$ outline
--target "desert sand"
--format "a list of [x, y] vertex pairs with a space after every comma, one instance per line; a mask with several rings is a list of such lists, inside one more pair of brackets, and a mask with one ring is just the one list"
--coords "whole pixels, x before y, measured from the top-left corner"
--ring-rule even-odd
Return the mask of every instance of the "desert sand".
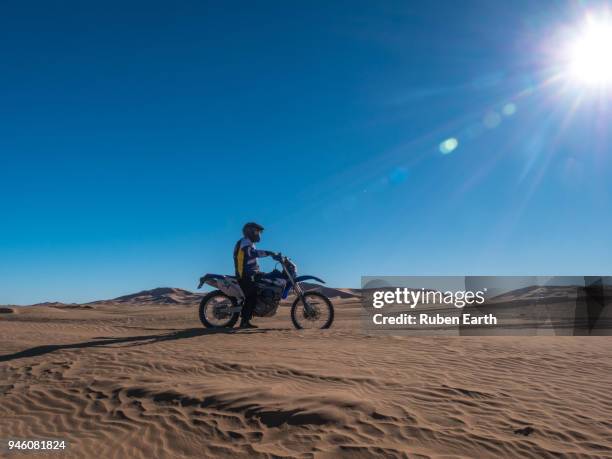
[[[394, 457], [427, 458], [473, 458], [612, 457], [612, 340], [608, 337], [419, 337], [368, 336], [361, 331], [358, 300], [335, 298], [336, 320], [331, 330], [299, 331], [292, 329], [287, 306], [273, 318], [255, 319], [260, 329], [213, 333], [200, 326], [195, 305], [173, 304], [138, 305], [138, 296], [126, 302], [98, 303], [84, 306], [53, 304], [12, 308], [0, 316], [0, 439], [66, 439], [69, 448], [49, 457], [143, 458], [218, 457], [347, 458]], [[48, 457], [42, 454], [1, 453], [9, 457]]]

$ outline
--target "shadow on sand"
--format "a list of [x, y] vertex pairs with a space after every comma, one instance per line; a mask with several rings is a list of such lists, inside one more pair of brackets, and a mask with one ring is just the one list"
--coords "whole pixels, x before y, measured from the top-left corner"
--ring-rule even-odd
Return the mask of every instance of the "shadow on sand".
[[131, 343], [134, 345], [145, 345], [168, 341], [192, 338], [200, 336], [218, 334], [249, 334], [264, 333], [275, 330], [262, 328], [245, 330], [235, 329], [224, 329], [218, 330], [212, 329], [192, 328], [173, 332], [156, 335], [142, 335], [116, 338], [112, 337], [100, 337], [95, 340], [78, 343], [68, 344], [45, 345], [33, 347], [25, 350], [10, 354], [0, 355], [0, 362], [4, 362], [22, 358], [35, 357], [63, 350], [69, 350], [96, 347], [103, 347]]

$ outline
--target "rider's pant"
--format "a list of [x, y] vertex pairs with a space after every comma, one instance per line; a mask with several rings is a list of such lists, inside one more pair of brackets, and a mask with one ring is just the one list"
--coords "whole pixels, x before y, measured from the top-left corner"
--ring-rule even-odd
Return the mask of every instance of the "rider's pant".
[[240, 279], [239, 284], [245, 296], [245, 301], [242, 310], [241, 316], [243, 321], [249, 321], [252, 317], [253, 313], [257, 300], [257, 290], [255, 282], [250, 279]]

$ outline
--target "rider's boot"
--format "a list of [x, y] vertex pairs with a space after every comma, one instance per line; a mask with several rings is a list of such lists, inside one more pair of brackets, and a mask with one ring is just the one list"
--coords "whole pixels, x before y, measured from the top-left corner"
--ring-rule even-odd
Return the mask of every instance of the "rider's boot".
[[251, 329], [258, 328], [257, 326], [253, 324], [248, 320], [242, 319], [239, 326], [242, 329]]

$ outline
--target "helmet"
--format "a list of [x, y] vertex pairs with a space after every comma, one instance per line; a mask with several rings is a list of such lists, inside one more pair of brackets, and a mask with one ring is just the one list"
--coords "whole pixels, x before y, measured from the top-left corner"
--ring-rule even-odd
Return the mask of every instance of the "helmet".
[[251, 242], [255, 243], [260, 241], [259, 232], [263, 232], [264, 228], [257, 223], [253, 222], [249, 222], [244, 225], [242, 230], [244, 237], [248, 238]]

